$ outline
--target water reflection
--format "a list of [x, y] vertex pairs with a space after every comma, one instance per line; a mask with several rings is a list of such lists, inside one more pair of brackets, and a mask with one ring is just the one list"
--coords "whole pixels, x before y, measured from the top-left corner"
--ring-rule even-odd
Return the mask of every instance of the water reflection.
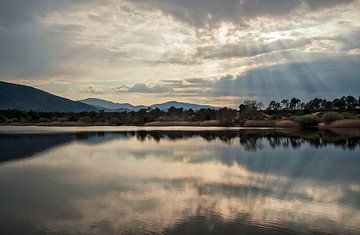
[[221, 131], [187, 132], [141, 131], [110, 133], [80, 133], [24, 135], [0, 135], [1, 164], [0, 169], [0, 234], [51, 234], [55, 233], [76, 234], [161, 234], [255, 234], [274, 233], [278, 234], [305, 233], [355, 234], [360, 232], [360, 155], [359, 136], [346, 133], [318, 132], [303, 133], [269, 130], [265, 131], [245, 130], [239, 131]]

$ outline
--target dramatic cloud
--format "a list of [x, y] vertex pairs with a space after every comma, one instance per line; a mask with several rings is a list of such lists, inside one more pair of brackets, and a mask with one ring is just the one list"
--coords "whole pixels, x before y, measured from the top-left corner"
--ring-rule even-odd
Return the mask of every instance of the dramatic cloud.
[[303, 6], [307, 6], [312, 10], [328, 7], [332, 7], [336, 5], [353, 2], [350, 0], [224, 0], [220, 1], [216, 0], [185, 0], [181, 1], [175, 0], [135, 0], [131, 2], [141, 3], [144, 8], [152, 8], [159, 9], [166, 14], [170, 15], [177, 19], [199, 27], [203, 27], [207, 25], [217, 24], [221, 22], [227, 22], [238, 23], [245, 18], [249, 18], [263, 16], [280, 16], [285, 15], [299, 7]]
[[206, 97], [215, 100], [221, 97], [246, 97], [259, 98], [266, 102], [275, 99], [298, 97], [304, 100], [320, 96], [329, 99], [351, 94], [357, 96], [360, 92], [360, 81], [358, 72], [352, 68], [360, 66], [360, 61], [357, 56], [350, 56], [346, 57], [338, 57], [330, 59], [323, 59], [315, 60], [310, 63], [304, 63], [298, 62], [272, 66], [260, 67], [236, 76], [228, 75], [213, 80], [197, 78], [169, 82], [164, 80], [162, 85], [174, 90], [174, 95], [181, 96], [193, 96]]
[[143, 83], [138, 83], [132, 86], [123, 86], [116, 88], [117, 91], [124, 92], [145, 93], [158, 93], [171, 92], [172, 90], [172, 88], [166, 86], [156, 85], [147, 85]]
[[311, 43], [311, 40], [307, 39], [293, 40], [286, 39], [284, 40], [277, 40], [269, 43], [262, 41], [249, 41], [248, 43], [240, 44], [236, 43], [230, 44], [226, 44], [221, 46], [215, 47], [207, 46], [209, 47], [201, 47], [197, 48], [197, 52], [196, 56], [207, 59], [214, 58], [218, 58], [224, 59], [222, 58], [243, 57], [251, 57], [262, 54], [272, 52], [287, 50], [302, 47]]
[[358, 94], [360, 47], [360, 0], [182, 0], [63, 0], [59, 1], [45, 0], [1, 0], [0, 5], [0, 79], [35, 86], [53, 93], [75, 99], [85, 98], [94, 96], [120, 102], [135, 102], [139, 104], [150, 104], [174, 99], [220, 105], [236, 106], [244, 97], [254, 97], [267, 101], [269, 97], [297, 95], [305, 98], [311, 96], [324, 96], [329, 97], [347, 93]]
[[311, 63], [303, 63], [299, 62], [260, 68], [252, 70], [243, 75], [239, 75], [235, 77], [231, 76], [226, 76], [214, 82], [212, 95], [221, 96], [242, 96], [258, 97], [266, 100], [275, 99], [298, 97], [306, 100], [312, 98], [319, 96], [326, 98], [332, 98], [350, 94], [355, 95], [360, 94], [360, 84], [359, 73], [352, 68], [360, 66], [360, 59], [356, 56], [348, 57], [340, 57], [329, 59], [316, 60]]

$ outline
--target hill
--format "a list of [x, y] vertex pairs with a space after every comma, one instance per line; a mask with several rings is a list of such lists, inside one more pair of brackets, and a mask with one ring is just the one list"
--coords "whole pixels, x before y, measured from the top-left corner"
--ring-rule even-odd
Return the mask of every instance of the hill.
[[109, 101], [103, 99], [91, 98], [86, 98], [88, 99], [79, 100], [77, 101], [96, 107], [101, 110], [103, 110], [106, 112], [113, 112], [132, 111], [137, 111], [141, 109], [146, 109], [147, 107], [142, 105], [136, 106], [132, 105], [128, 103], [117, 103]]
[[65, 98], [57, 96], [41, 90], [28, 86], [4, 82], [0, 81], [0, 109], [5, 110], [10, 109], [14, 109], [27, 111], [31, 110], [35, 111], [54, 112], [73, 112], [94, 111], [98, 111], [98, 109], [92, 106]]
[[216, 109], [215, 107], [206, 105], [200, 105], [196, 104], [188, 103], [173, 101], [166, 102], [164, 103], [156, 104], [149, 106], [141, 105], [135, 106], [128, 103], [116, 103], [102, 99], [92, 98], [87, 98], [89, 99], [80, 100], [78, 101], [96, 107], [101, 110], [103, 110], [106, 112], [137, 111], [141, 109], [146, 109], [150, 107], [150, 108], [154, 109], [158, 108], [161, 110], [166, 111], [171, 107], [179, 108], [183, 108], [185, 110], [193, 109], [195, 111], [202, 109]]
[[215, 107], [206, 105], [201, 105], [197, 104], [187, 103], [174, 101], [170, 101], [168, 102], [157, 104], [156, 104], [149, 106], [153, 109], [160, 108], [158, 109], [166, 111], [171, 107], [180, 108], [184, 108], [182, 109], [187, 110], [191, 109], [195, 111], [202, 109], [216, 109]]

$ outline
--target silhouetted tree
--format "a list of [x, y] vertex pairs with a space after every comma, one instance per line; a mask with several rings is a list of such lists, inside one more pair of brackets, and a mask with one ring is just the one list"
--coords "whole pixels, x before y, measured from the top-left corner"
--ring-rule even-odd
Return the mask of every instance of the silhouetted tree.
[[281, 102], [283, 109], [288, 109], [289, 105], [289, 100], [287, 99], [283, 99]]
[[357, 100], [352, 96], [347, 96], [345, 99], [346, 104], [346, 108], [349, 109], [355, 109], [355, 108], [357, 105]]
[[295, 108], [296, 110], [301, 102], [301, 100], [296, 98], [292, 98], [289, 105], [290, 109], [294, 110]]

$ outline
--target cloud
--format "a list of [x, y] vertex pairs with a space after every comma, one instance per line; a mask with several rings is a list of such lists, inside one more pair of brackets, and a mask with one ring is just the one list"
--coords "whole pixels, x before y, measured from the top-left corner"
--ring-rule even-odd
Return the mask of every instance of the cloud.
[[341, 57], [321, 59], [309, 62], [296, 62], [271, 66], [267, 66], [253, 69], [244, 74], [234, 77], [230, 76], [226, 76], [214, 82], [211, 95], [220, 96], [249, 96], [258, 97], [263, 100], [268, 100], [272, 98], [298, 97], [306, 100], [312, 97], [334, 98], [339, 96], [351, 94], [356, 95], [360, 94], [360, 81], [358, 72], [352, 68], [360, 67], [360, 61], [358, 56], [343, 56]]
[[2, 0], [0, 3], [0, 56], [0, 77], [17, 78], [21, 77], [32, 78], [47, 75], [61, 74], [65, 75], [73, 72], [70, 68], [64, 69], [64, 61], [69, 58], [74, 51], [74, 46], [69, 46], [65, 32], [70, 28], [63, 28], [62, 32], [57, 32], [42, 25], [38, 18], [51, 12], [66, 9], [74, 5], [74, 1], [68, 0], [61, 1], [37, 0], [30, 0], [26, 1], [16, 0]]
[[121, 92], [140, 93], [164, 93], [173, 91], [173, 89], [167, 86], [161, 85], [148, 85], [144, 83], [137, 83], [137, 84], [130, 86], [126, 86], [124, 85], [116, 88], [117, 91]]
[[[324, 95], [357, 92], [358, 63], [354, 62], [359, 55], [359, 15], [356, 10], [360, 0], [168, 0], [75, 0], [54, 1], [50, 0], [1, 0], [0, 5], [0, 79], [9, 81], [16, 80], [74, 99], [83, 93], [98, 94], [110, 99], [119, 99], [132, 102], [133, 97], [141, 97], [139, 102], [148, 102], [150, 95], [155, 98], [150, 102], [161, 102], [165, 99], [182, 98], [189, 101], [199, 99], [209, 103], [241, 97], [256, 96], [265, 99], [274, 95], [285, 95], [295, 93], [301, 96], [320, 94]], [[71, 88], [56, 85], [60, 81], [72, 84]], [[225, 74], [232, 74], [232, 77], [219, 78]], [[126, 85], [112, 89], [120, 84]]]
[[25, 1], [21, 0], [0, 0], [0, 22], [3, 27], [13, 27], [17, 26], [21, 24], [28, 23], [34, 21], [38, 15], [46, 14], [47, 12], [56, 10], [63, 9], [69, 6], [74, 1], [68, 0], [57, 1], [45, 0], [29, 0]]
[[312, 9], [317, 10], [317, 9], [333, 7], [340, 4], [346, 4], [354, 2], [354, 0], [306, 0], [307, 5]]
[[240, 0], [224, 0], [220, 1], [216, 0], [184, 0], [180, 1], [176, 0], [132, 0], [131, 2], [136, 3], [147, 9], [159, 9], [164, 13], [189, 24], [198, 27], [204, 27], [207, 25], [215, 25], [221, 22], [226, 22], [239, 23], [241, 20], [251, 18], [262, 16], [280, 16], [289, 14], [293, 10], [303, 5], [303, 4], [308, 5], [311, 10], [316, 10], [321, 8], [332, 7], [336, 5], [353, 2], [353, 0]]
[[200, 58], [209, 59], [219, 59], [239, 57], [251, 57], [262, 54], [267, 53], [286, 50], [302, 47], [311, 43], [311, 40], [304, 38], [305, 39], [293, 40], [289, 39], [279, 40], [267, 43], [261, 40], [257, 41], [254, 40], [230, 44], [228, 44], [212, 47], [214, 46], [209, 46], [201, 47], [197, 48], [196, 57]]
[[172, 89], [172, 96], [182, 95], [187, 96], [191, 95], [201, 97], [212, 97], [212, 99], [217, 99], [217, 97], [247, 97], [254, 97], [260, 100], [267, 101], [271, 99], [279, 99], [296, 97], [307, 100], [313, 97], [321, 97], [331, 99], [350, 94], [357, 96], [360, 92], [360, 81], [358, 72], [352, 68], [360, 67], [360, 62], [359, 58], [356, 54], [355, 56], [342, 56], [331, 58], [319, 58], [312, 61], [296, 62], [266, 66], [257, 67], [237, 76], [229, 75], [225, 75], [218, 79], [208, 79], [202, 78], [186, 79], [182, 81], [168, 81], [164, 84]]

